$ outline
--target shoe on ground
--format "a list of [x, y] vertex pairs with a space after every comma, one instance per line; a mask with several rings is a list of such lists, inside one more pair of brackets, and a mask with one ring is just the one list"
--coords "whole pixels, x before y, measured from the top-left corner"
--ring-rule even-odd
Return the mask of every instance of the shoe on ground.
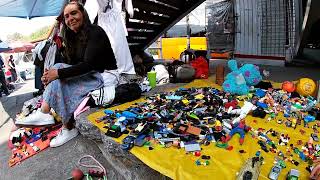
[[70, 130], [66, 129], [68, 128], [62, 127], [61, 131], [59, 132], [57, 136], [50, 141], [50, 147], [58, 147], [66, 143], [77, 136], [79, 133], [77, 129], [75, 128], [74, 128]]
[[51, 114], [47, 113], [43, 113], [41, 110], [41, 108], [39, 108], [39, 109], [28, 116], [24, 118], [18, 119], [15, 122], [16, 125], [26, 125], [30, 126], [31, 125], [36, 126], [40, 126], [51, 125], [55, 124], [54, 118]]

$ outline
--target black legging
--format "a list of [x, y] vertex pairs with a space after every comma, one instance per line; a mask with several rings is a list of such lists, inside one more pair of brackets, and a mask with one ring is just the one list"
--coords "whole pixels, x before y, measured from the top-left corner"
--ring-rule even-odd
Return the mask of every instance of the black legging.
[[17, 81], [17, 74], [15, 69], [10, 69], [11, 75], [11, 81], [13, 82]]
[[[8, 95], [9, 93], [6, 82], [4, 73], [1, 69], [0, 71], [0, 78], [1, 88], [4, 92], [4, 93]], [[1, 90], [0, 92], [1, 94]]]

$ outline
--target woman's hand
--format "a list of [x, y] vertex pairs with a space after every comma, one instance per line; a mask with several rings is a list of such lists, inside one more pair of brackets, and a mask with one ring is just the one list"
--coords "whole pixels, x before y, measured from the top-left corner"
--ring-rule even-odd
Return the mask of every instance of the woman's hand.
[[310, 175], [310, 179], [318, 179], [320, 175], [320, 160], [316, 159], [318, 160], [313, 161], [313, 167], [312, 171]]
[[55, 80], [58, 79], [58, 70], [56, 69], [52, 69], [48, 70], [46, 69], [42, 77], [41, 78], [42, 82], [45, 86], [49, 84], [50, 82]]

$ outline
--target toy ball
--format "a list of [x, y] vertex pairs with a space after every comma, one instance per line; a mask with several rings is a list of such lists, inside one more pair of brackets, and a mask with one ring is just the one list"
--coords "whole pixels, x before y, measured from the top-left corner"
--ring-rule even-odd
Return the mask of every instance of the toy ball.
[[78, 168], [74, 168], [76, 169], [73, 169], [71, 175], [72, 173], [72, 178], [75, 180], [82, 180], [84, 176], [83, 172], [79, 169]]
[[282, 90], [286, 91], [290, 93], [295, 91], [296, 88], [294, 83], [289, 81], [286, 81], [282, 83]]
[[298, 81], [297, 85], [297, 89], [296, 90], [300, 95], [304, 96], [313, 95], [316, 89], [316, 84], [312, 79], [306, 78], [302, 78]]

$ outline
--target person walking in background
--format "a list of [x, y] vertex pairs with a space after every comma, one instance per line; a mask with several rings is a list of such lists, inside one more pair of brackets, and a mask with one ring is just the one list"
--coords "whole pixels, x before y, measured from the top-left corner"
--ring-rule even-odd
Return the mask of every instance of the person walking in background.
[[2, 58], [0, 55], [0, 87], [1, 85], [0, 93], [0, 97], [2, 97], [2, 91], [7, 95], [11, 94], [9, 92], [5, 78], [5, 76], [4, 72], [2, 68], [4, 67], [4, 63]]
[[11, 82], [15, 82], [17, 79], [17, 73], [15, 67], [14, 58], [13, 60], [13, 55], [10, 55], [10, 56], [8, 60], [8, 68], [11, 73]]

